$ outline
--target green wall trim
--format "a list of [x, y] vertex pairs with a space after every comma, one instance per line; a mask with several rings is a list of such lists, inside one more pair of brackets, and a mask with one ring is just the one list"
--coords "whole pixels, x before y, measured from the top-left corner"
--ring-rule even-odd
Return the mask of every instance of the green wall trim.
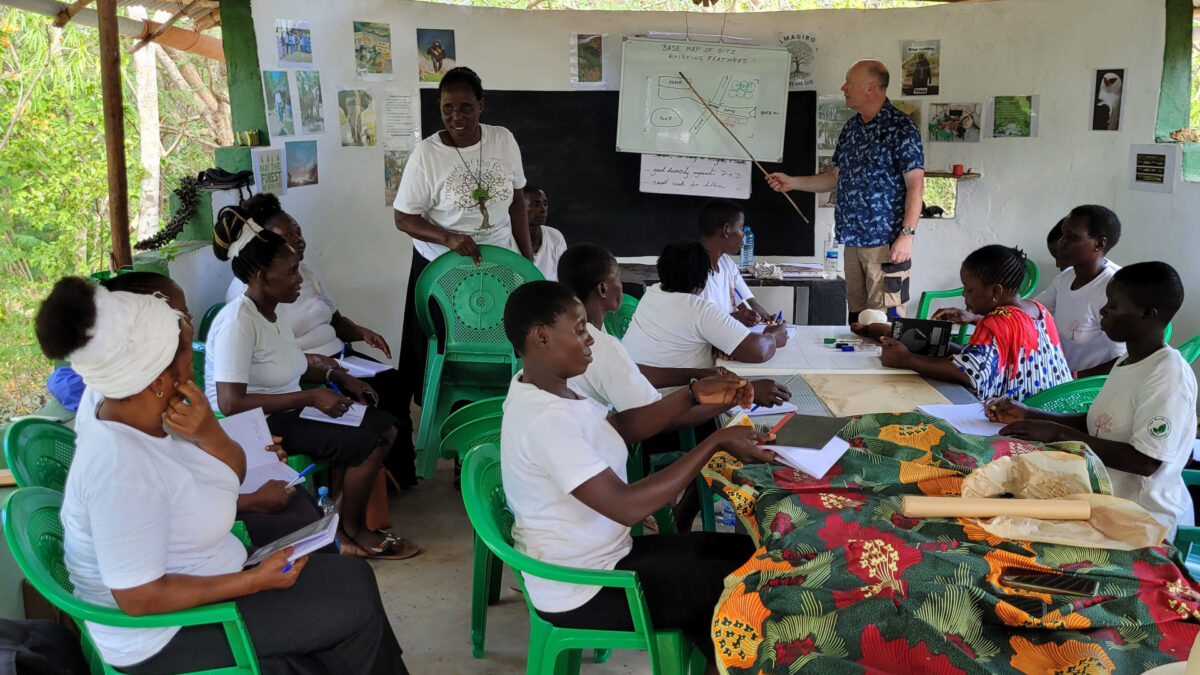
[[[246, 130], [258, 130], [260, 135], [260, 145], [269, 145], [264, 94], [250, 0], [220, 0], [219, 4], [222, 28], [223, 47], [226, 59], [227, 77], [233, 127], [235, 132]], [[218, 166], [229, 171], [239, 170], [222, 164], [218, 160]]]
[[1194, 143], [1182, 144], [1182, 179], [1185, 181], [1200, 182], [1200, 144]]
[[232, 147], [223, 147], [215, 149], [215, 159], [217, 166], [223, 169], [234, 173], [252, 169], [251, 148], [247, 147], [234, 146]]
[[1168, 135], [1171, 131], [1188, 126], [1190, 117], [1192, 38], [1193, 8], [1191, 0], [1165, 0], [1166, 15], [1163, 66], [1154, 139], [1159, 142], [1173, 142]]

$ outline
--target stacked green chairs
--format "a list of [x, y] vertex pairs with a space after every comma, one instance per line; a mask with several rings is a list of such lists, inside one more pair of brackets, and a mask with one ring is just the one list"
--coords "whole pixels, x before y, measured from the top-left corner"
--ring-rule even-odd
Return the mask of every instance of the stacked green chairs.
[[[441, 442], [439, 447], [441, 456], [447, 459], [456, 459], [460, 462], [467, 452], [477, 445], [487, 442], [498, 442], [499, 435], [499, 423], [505, 396], [496, 396], [471, 403], [450, 413], [442, 423], [440, 431]], [[495, 438], [477, 439], [476, 430], [487, 436], [494, 423]], [[485, 424], [478, 424], [480, 420], [490, 420]]]
[[1052, 413], [1067, 414], [1086, 413], [1102, 387], [1107, 376], [1092, 376], [1069, 381], [1038, 393], [1025, 399], [1023, 403], [1027, 406], [1044, 410]]
[[32, 418], [16, 421], [5, 430], [3, 443], [5, 459], [18, 487], [23, 488], [37, 486], [49, 488], [59, 492], [63, 492], [75, 448], [76, 434], [70, 429], [56, 422]]
[[572, 568], [543, 562], [520, 553], [514, 547], [511, 533], [514, 517], [508, 508], [502, 484], [499, 446], [487, 444], [470, 451], [464, 461], [462, 494], [468, 516], [478, 536], [499, 559], [514, 569], [524, 590], [524, 574], [560, 582], [624, 589], [634, 628], [628, 631], [558, 628], [540, 617], [524, 592], [531, 623], [526, 673], [530, 675], [579, 674], [583, 649], [631, 649], [648, 651], [652, 672], [660, 674], [702, 673], [704, 659], [677, 630], [655, 631], [637, 573], [625, 570], [595, 570]]
[[[955, 289], [940, 291], [926, 291], [922, 293], [919, 304], [916, 319], [929, 319], [931, 302], [935, 299], [951, 299], [961, 297], [963, 288], [959, 287]], [[1035, 262], [1031, 258], [1026, 258], [1026, 274], [1019, 291], [1021, 299], [1027, 299], [1033, 295], [1037, 287], [1040, 276], [1039, 270]], [[954, 339], [960, 344], [966, 344], [969, 337], [968, 327], [963, 324]]]
[[[509, 295], [522, 284], [544, 278], [535, 266], [519, 254], [504, 248], [480, 245], [481, 262], [477, 265], [471, 259], [450, 251], [431, 261], [417, 280], [414, 295], [418, 321], [428, 340], [428, 348], [421, 417], [416, 445], [418, 456], [418, 475], [426, 479], [433, 478], [439, 454], [441, 425], [457, 402], [474, 401], [506, 394], [510, 380], [520, 366], [503, 328], [503, 310]], [[438, 306], [442, 325], [436, 327], [430, 305], [431, 300]]]
[[[62, 493], [43, 487], [28, 487], [16, 490], [5, 500], [0, 518], [8, 545], [16, 562], [32, 586], [54, 605], [75, 620], [81, 631], [87, 651], [96, 652], [85, 621], [110, 626], [133, 628], [150, 628], [218, 624], [223, 627], [235, 663], [233, 667], [204, 671], [205, 675], [256, 675], [260, 673], [254, 647], [246, 627], [234, 602], [226, 602], [174, 612], [133, 617], [117, 609], [91, 604], [76, 598], [63, 559], [63, 532], [59, 514], [62, 503]], [[119, 675], [119, 671], [104, 663], [101, 671], [107, 675]]]
[[619, 339], [623, 339], [629, 324], [639, 303], [638, 299], [626, 294], [623, 297], [620, 308], [615, 312], [610, 312], [605, 315], [604, 322], [604, 327], [607, 333]]
[[1189, 364], [1192, 364], [1200, 354], [1200, 335], [1196, 335], [1179, 347], [1178, 351]]

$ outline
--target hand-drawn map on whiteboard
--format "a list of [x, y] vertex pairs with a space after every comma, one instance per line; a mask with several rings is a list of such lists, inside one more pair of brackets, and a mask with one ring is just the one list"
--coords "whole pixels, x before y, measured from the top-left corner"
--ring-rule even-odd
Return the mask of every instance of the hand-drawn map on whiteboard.
[[789, 69], [788, 52], [778, 49], [717, 44], [628, 38], [624, 46], [617, 137], [617, 151], [741, 159], [747, 156], [696, 96], [680, 74], [684, 74], [714, 112], [760, 161], [778, 161], [782, 158]]

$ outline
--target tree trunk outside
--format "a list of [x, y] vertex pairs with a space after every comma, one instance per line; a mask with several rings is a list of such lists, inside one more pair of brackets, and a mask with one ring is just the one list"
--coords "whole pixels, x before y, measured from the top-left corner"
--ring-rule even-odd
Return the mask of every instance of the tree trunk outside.
[[[152, 43], [132, 55], [136, 78], [136, 104], [138, 112], [140, 159], [144, 172], [141, 184], [137, 215], [133, 225], [135, 239], [140, 240], [153, 235], [158, 230], [161, 205], [162, 159], [156, 56], [154, 52], [161, 48]], [[144, 19], [148, 16], [144, 7], [137, 6], [128, 8], [129, 17], [136, 19]]]

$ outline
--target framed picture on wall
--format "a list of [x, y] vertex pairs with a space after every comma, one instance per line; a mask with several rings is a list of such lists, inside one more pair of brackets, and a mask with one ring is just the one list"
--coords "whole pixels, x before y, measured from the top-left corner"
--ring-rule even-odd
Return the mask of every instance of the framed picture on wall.
[[1179, 146], [1171, 144], [1131, 144], [1129, 184], [1130, 188], [1135, 190], [1164, 193], [1172, 192], [1175, 179], [1179, 172]]
[[1123, 90], [1125, 86], [1126, 68], [1102, 68], [1094, 71], [1093, 84], [1093, 93], [1091, 107], [1090, 128], [1094, 131], [1120, 131], [1124, 111], [1123, 98]]

